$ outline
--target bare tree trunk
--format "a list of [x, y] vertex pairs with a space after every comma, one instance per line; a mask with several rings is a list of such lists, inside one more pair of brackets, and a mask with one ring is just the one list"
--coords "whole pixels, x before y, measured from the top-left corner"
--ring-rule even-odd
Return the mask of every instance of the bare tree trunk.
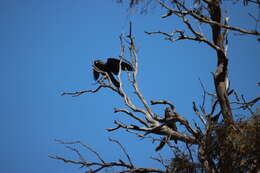
[[[226, 85], [227, 80], [228, 68], [228, 59], [226, 55], [225, 56], [224, 45], [224, 40], [221, 31], [221, 27], [218, 25], [212, 25], [212, 35], [214, 43], [218, 46], [217, 55], [217, 68], [214, 74], [215, 87], [216, 91], [220, 104], [222, 113], [224, 117], [226, 124], [229, 124], [233, 122], [233, 118], [231, 109], [228, 97]], [[209, 2], [208, 5], [210, 11], [211, 19], [216, 22], [221, 23], [221, 13], [220, 0]]]
[[[226, 53], [225, 55], [224, 46], [224, 39], [222, 35], [221, 28], [219, 25], [212, 25], [212, 34], [213, 40], [215, 45], [220, 49], [216, 50], [217, 54], [217, 68], [214, 74], [214, 77], [215, 87], [217, 95], [221, 108], [222, 113], [224, 120], [225, 123], [224, 132], [220, 138], [220, 148], [225, 147], [225, 143], [230, 130], [229, 126], [233, 123], [233, 118], [231, 108], [228, 97], [227, 90], [227, 84], [228, 66], [228, 59]], [[232, 167], [232, 158], [231, 154], [233, 153], [229, 153], [224, 149], [222, 150], [220, 149], [221, 153], [220, 154], [220, 172], [233, 172]], [[220, 1], [216, 0], [209, 3], [208, 2], [208, 6], [212, 20], [216, 22], [221, 23], [221, 12]]]

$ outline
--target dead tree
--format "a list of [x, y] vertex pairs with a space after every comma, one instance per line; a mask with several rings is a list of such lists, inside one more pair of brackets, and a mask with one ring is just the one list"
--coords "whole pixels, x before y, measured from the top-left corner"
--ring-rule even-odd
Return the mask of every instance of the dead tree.
[[[125, 108], [115, 108], [113, 112], [126, 114], [136, 121], [136, 124], [129, 124], [126, 122], [114, 121], [115, 127], [106, 129], [109, 132], [122, 129], [141, 138], [152, 138], [159, 141], [156, 151], [165, 146], [169, 147], [175, 153], [170, 163], [166, 163], [163, 157], [153, 158], [164, 166], [164, 170], [149, 168], [139, 167], [133, 164], [130, 157], [120, 142], [110, 138], [110, 140], [117, 143], [128, 158], [127, 162], [120, 159], [113, 162], [106, 162], [97, 151], [79, 141], [71, 142], [58, 141], [65, 145], [79, 156], [79, 161], [70, 160], [60, 156], [49, 156], [52, 158], [79, 165], [88, 168], [88, 172], [98, 172], [104, 169], [112, 167], [120, 167], [120, 172], [205, 172], [209, 173], [228, 172], [260, 171], [259, 155], [260, 151], [257, 149], [260, 143], [258, 130], [260, 121], [258, 116], [251, 108], [260, 100], [260, 96], [248, 102], [233, 90], [228, 90], [228, 72], [227, 35], [228, 31], [233, 31], [240, 34], [254, 35], [259, 36], [260, 34], [257, 30], [248, 30], [229, 25], [227, 17], [222, 17], [221, 0], [195, 0], [196, 9], [194, 5], [188, 6], [184, 0], [172, 0], [167, 1], [155, 0], [154, 3], [158, 3], [167, 13], [160, 17], [165, 18], [173, 15], [179, 18], [186, 26], [187, 33], [182, 29], [177, 28], [171, 33], [160, 31], [150, 31], [145, 33], [150, 35], [157, 34], [163, 35], [168, 41], [175, 42], [181, 40], [190, 40], [204, 43], [213, 49], [216, 53], [217, 64], [213, 77], [216, 93], [209, 93], [201, 83], [203, 90], [204, 97], [201, 105], [198, 108], [197, 103], [193, 102], [193, 110], [198, 119], [200, 119], [202, 126], [195, 124], [191, 124], [185, 117], [190, 115], [182, 115], [171, 102], [164, 100], [153, 100], [149, 103], [143, 95], [138, 86], [137, 73], [138, 75], [138, 58], [131, 25], [127, 36], [120, 35], [121, 44], [120, 59], [126, 61], [125, 53], [126, 45], [129, 49], [130, 61], [133, 68], [133, 72], [127, 72], [130, 84], [133, 89], [136, 96], [142, 104], [142, 106], [136, 105], [124, 90], [124, 85], [120, 79], [120, 71], [118, 76], [121, 87], [115, 87], [109, 79], [109, 75], [104, 72], [100, 71], [105, 76], [100, 80], [98, 80], [99, 86], [93, 90], [86, 90], [74, 92], [64, 92], [63, 95], [67, 95], [78, 96], [87, 93], [101, 92], [102, 88], [107, 88], [118, 95], [125, 104]], [[79, 151], [71, 146], [71, 144], [77, 144], [88, 150], [92, 151], [98, 158], [99, 162], [90, 162], [86, 161]], [[234, 109], [242, 109], [250, 111], [254, 115], [250, 120], [244, 121], [235, 120], [232, 113]], [[212, 97], [213, 102], [210, 112], [205, 112], [205, 97]], [[211, 34], [212, 39], [207, 38], [200, 29], [201, 24], [207, 25]], [[164, 105], [161, 115], [155, 114], [152, 107], [154, 105]], [[144, 1], [140, 0], [130, 0], [130, 7], [133, 8]], [[186, 147], [185, 151], [172, 143], [182, 141]], [[260, 5], [259, 1], [243, 0], [245, 6], [249, 3], [256, 5]], [[195, 155], [190, 149], [194, 145], [197, 149]], [[182, 126], [186, 131], [185, 133], [178, 130], [178, 126]], [[156, 139], [153, 134], [161, 136], [161, 139]], [[242, 153], [240, 143], [245, 146]], [[218, 104], [220, 107], [220, 112], [216, 108]], [[230, 101], [231, 94], [235, 99]], [[255, 144], [248, 143], [248, 139]], [[259, 22], [258, 18], [255, 22]]]

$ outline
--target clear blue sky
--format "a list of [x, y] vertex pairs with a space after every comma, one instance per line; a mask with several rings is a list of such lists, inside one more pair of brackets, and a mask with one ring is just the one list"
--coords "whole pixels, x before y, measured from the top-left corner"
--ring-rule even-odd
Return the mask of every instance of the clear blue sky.
[[[101, 153], [107, 161], [124, 156], [116, 145], [108, 142], [107, 137], [119, 139], [125, 146], [133, 158], [135, 164], [139, 166], [158, 167], [157, 163], [148, 157], [158, 155], [153, 149], [157, 146], [148, 140], [141, 141], [131, 134], [127, 134], [120, 130], [116, 132], [106, 132], [105, 128], [114, 127], [113, 120], [128, 121], [123, 114], [113, 114], [113, 107], [123, 108], [122, 99], [105, 89], [96, 94], [83, 95], [79, 97], [59, 96], [64, 91], [72, 91], [95, 88], [91, 70], [91, 65], [94, 59], [104, 57], [117, 57], [119, 53], [119, 34], [127, 32], [129, 19], [133, 20], [133, 28], [139, 53], [140, 61], [139, 86], [148, 102], [152, 99], [167, 99], [175, 103], [177, 110], [189, 120], [196, 119], [192, 109], [192, 100], [200, 102], [202, 93], [198, 80], [199, 76], [209, 91], [213, 91], [211, 74], [215, 69], [216, 61], [214, 52], [203, 44], [185, 41], [173, 44], [158, 36], [149, 36], [144, 34], [144, 30], [153, 31], [161, 30], [169, 32], [179, 26], [178, 20], [173, 17], [163, 20], [158, 17], [164, 13], [159, 8], [146, 15], [139, 15], [131, 16], [124, 5], [118, 4], [114, 1], [100, 0], [79, 0], [75, 1], [47, 0], [0, 0], [0, 77], [1, 81], [0, 88], [0, 132], [1, 136], [0, 145], [0, 173], [7, 173], [25, 172], [29, 173], [64, 172], [85, 172], [72, 165], [47, 158], [48, 155], [63, 155], [75, 159], [75, 156], [53, 140], [57, 138], [68, 141], [79, 140], [91, 146]], [[260, 82], [259, 76], [260, 58], [260, 49], [255, 37], [231, 36], [229, 53], [230, 61], [230, 73], [231, 87], [244, 94], [246, 98], [251, 99], [260, 93], [255, 83]], [[245, 26], [253, 21], [237, 12], [239, 19], [231, 18], [232, 23], [237, 24], [238, 20], [243, 21], [239, 26]], [[167, 148], [161, 152], [170, 158], [171, 154]], [[94, 156], [84, 151], [87, 160], [91, 160]], [[162, 115], [163, 110], [156, 106], [155, 112]]]

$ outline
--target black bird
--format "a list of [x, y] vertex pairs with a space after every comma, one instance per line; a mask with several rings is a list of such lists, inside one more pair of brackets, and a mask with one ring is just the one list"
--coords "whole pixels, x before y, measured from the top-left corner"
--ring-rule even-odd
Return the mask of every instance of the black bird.
[[[120, 70], [120, 60], [118, 59], [113, 58], [109, 58], [108, 57], [107, 62], [99, 61], [101, 60], [96, 60], [94, 61], [93, 74], [95, 80], [97, 80], [99, 77], [100, 72], [98, 70], [102, 71], [107, 73], [110, 79], [115, 86], [119, 88], [120, 86], [119, 80], [118, 82], [113, 75], [113, 74], [118, 75]], [[133, 69], [132, 65], [123, 60], [121, 62], [121, 70], [128, 71], [133, 71]]]

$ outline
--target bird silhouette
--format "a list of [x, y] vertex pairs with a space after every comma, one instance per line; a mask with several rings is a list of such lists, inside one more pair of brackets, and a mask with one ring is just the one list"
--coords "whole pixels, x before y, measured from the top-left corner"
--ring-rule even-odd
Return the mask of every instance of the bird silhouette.
[[[121, 67], [121, 70], [128, 71], [133, 71], [133, 69], [132, 65], [126, 62], [126, 61], [113, 58], [108, 58], [106, 63], [100, 60], [95, 60], [93, 66], [93, 75], [95, 80], [97, 80], [99, 77], [100, 73], [103, 74], [100, 71], [107, 73], [112, 83], [118, 88], [120, 87], [120, 83], [118, 80], [117, 81], [113, 75], [118, 75]], [[121, 65], [120, 66], [120, 62], [121, 60]]]

